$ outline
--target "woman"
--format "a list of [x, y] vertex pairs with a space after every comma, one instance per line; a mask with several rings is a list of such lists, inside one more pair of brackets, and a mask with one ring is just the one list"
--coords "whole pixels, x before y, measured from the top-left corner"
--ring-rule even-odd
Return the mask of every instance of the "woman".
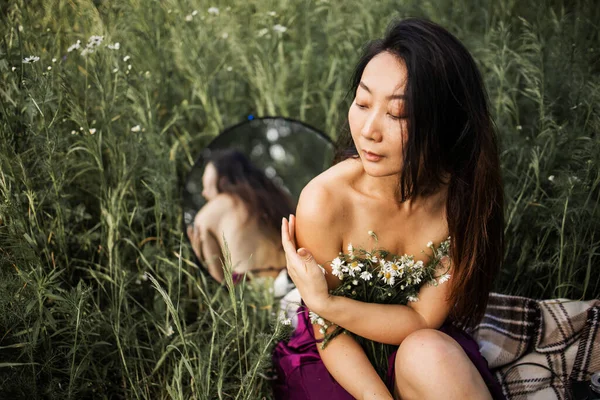
[[[481, 77], [473, 59], [463, 45], [447, 31], [434, 23], [418, 19], [408, 19], [391, 25], [385, 37], [368, 45], [356, 68], [352, 83], [355, 96], [348, 113], [349, 135], [342, 139], [341, 161], [310, 182], [301, 193], [296, 216], [282, 221], [282, 241], [286, 252], [288, 271], [303, 299], [296, 330], [288, 343], [278, 343], [273, 358], [279, 375], [275, 385], [275, 398], [298, 399], [491, 399], [502, 399], [503, 395], [476, 343], [463, 329], [474, 326], [482, 318], [493, 281], [502, 262], [503, 248], [503, 195], [496, 138]], [[370, 304], [328, 294], [340, 282], [331, 272], [330, 262], [350, 244], [366, 249], [372, 249], [368, 230], [378, 235], [378, 247], [395, 254], [411, 254], [426, 263], [431, 250], [425, 246], [430, 240], [437, 244], [452, 236], [450, 281], [437, 286], [423, 286], [419, 293], [419, 301], [405, 305]], [[362, 349], [350, 335], [336, 336], [323, 351], [316, 342], [323, 338], [318, 325], [311, 326], [306, 309], [366, 339], [400, 346], [390, 358], [388, 376], [385, 382], [377, 374]], [[326, 272], [324, 276], [317, 264], [322, 265]]]
[[212, 152], [202, 177], [203, 187], [202, 194], [208, 201], [196, 215], [192, 226], [188, 227], [188, 235], [196, 256], [205, 263], [211, 276], [221, 283], [224, 279], [223, 262], [225, 258], [222, 250], [227, 247], [230, 253], [234, 283], [247, 272], [253, 275], [276, 277], [285, 267], [285, 257], [279, 237], [279, 229], [281, 218], [291, 212], [293, 205], [290, 197], [270, 180], [241, 153], [234, 150]]

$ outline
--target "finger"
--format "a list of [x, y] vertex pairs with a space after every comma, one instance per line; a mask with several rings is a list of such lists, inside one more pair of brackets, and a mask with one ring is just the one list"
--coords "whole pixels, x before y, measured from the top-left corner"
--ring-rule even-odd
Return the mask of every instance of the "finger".
[[290, 239], [292, 242], [294, 246], [294, 248], [297, 248], [296, 240], [295, 235], [296, 220], [294, 215], [290, 214], [289, 225], [289, 233]]
[[295, 245], [291, 241], [289, 235], [289, 225], [287, 220], [283, 217], [282, 224], [282, 233], [281, 231], [282, 239], [282, 245], [288, 259], [288, 264], [292, 258], [291, 256], [296, 253]]

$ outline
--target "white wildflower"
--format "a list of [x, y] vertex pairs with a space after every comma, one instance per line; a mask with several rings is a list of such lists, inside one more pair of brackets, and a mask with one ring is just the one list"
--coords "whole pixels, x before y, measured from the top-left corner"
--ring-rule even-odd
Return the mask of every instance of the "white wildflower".
[[33, 63], [39, 61], [40, 58], [37, 56], [30, 56], [23, 59], [23, 63]]
[[131, 128], [131, 132], [140, 132], [141, 130], [141, 126], [139, 125], [137, 125]]
[[90, 130], [89, 128], [89, 132], [92, 136], [93, 135], [96, 133], [96, 129], [95, 128], [91, 128]]
[[174, 334], [174, 331], [172, 326], [170, 324], [166, 332], [166, 335], [170, 337], [171, 336]]
[[277, 25], [273, 26], [273, 30], [278, 33], [283, 33], [287, 31], [287, 27], [283, 26], [279, 24], [275, 24]]
[[194, 10], [191, 15], [194, 16], [198, 14], [198, 11], [196, 10]]
[[360, 278], [366, 281], [368, 281], [372, 278], [372, 274], [371, 273], [367, 271], [363, 271], [360, 276]]
[[90, 47], [94, 47], [98, 46], [102, 43], [103, 39], [103, 36], [92, 35], [88, 40], [88, 42], [87, 46]]
[[127, 62], [131, 57], [128, 55], [123, 58], [123, 62]]
[[120, 44], [121, 43], [117, 42], [113, 44], [109, 44], [107, 47], [112, 50], [119, 50], [120, 48]]
[[443, 274], [439, 279], [439, 284], [442, 284], [446, 282], [450, 279], [451, 275], [449, 274]]
[[132, 69], [132, 65], [130, 63], [127, 67], [128, 70], [131, 70]]
[[229, 72], [231, 72], [233, 68], [230, 66], [229, 66], [225, 69]]
[[311, 311], [309, 311], [309, 316], [311, 323], [312, 324], [316, 324], [319, 318], [318, 314], [315, 313]]
[[141, 285], [141, 281], [138, 277], [135, 282], [137, 285]]
[[358, 279], [357, 281], [356, 279], [352, 281], [353, 286], [354, 285], [358, 285]]
[[78, 132], [74, 130], [72, 130], [71, 133], [71, 135], [75, 135], [79, 133]]
[[208, 13], [214, 15], [219, 15], [219, 9], [216, 7], [211, 7], [208, 9]]
[[16, 71], [17, 68], [13, 66], [12, 68], [11, 68], [13, 72]]
[[94, 52], [93, 48], [87, 47], [81, 51], [80, 55], [85, 57], [86, 56]]
[[379, 259], [375, 256], [371, 256], [370, 258], [371, 262], [376, 263], [380, 262], [379, 261]]
[[189, 16], [188, 14], [185, 18], [185, 21], [189, 22], [192, 21], [193, 17], [190, 13]]
[[223, 40], [224, 39], [227, 39], [229, 36], [230, 35], [226, 32], [225, 31], [222, 35]]
[[54, 63], [58, 60], [56, 58], [52, 58], [52, 63]]
[[433, 247], [433, 243], [434, 242], [430, 241], [427, 243], [427, 247], [429, 248]]
[[353, 246], [350, 242], [347, 247], [348, 254], [352, 254], [354, 250]]
[[77, 42], [68, 47], [67, 51], [69, 52], [73, 52], [72, 51], [80, 48], [80, 45], [81, 41], [79, 40], [77, 40]]
[[408, 296], [408, 301], [412, 302], [416, 302], [420, 300], [419, 299], [417, 296]]
[[548, 178], [549, 181], [552, 182], [555, 180], [555, 176], [554, 175], [550, 175]]
[[291, 318], [283, 318], [285, 319], [281, 319], [281, 323], [284, 325], [289, 326], [293, 323], [292, 322]]
[[50, 66], [48, 66], [47, 69], [49, 71], [53, 68]]
[[391, 286], [393, 286], [395, 282], [395, 277], [392, 272], [393, 271], [389, 270], [383, 272], [382, 279], [385, 283]]
[[117, 73], [119, 70], [119, 68], [117, 67], [112, 70], [113, 73]]
[[517, 130], [521, 131], [522, 130], [522, 126], [521, 125], [517, 125], [516, 128]]
[[266, 15], [272, 16], [270, 17], [274, 17], [276, 16], [276, 12], [274, 11], [270, 11], [266, 13], [268, 14]]
[[267, 28], [262, 28], [264, 29], [259, 30], [257, 34], [259, 36], [257, 37], [262, 37], [266, 35], [269, 32]]
[[317, 319], [317, 324], [321, 326], [325, 325], [325, 320], [324, 322], [323, 318], [319, 317]]

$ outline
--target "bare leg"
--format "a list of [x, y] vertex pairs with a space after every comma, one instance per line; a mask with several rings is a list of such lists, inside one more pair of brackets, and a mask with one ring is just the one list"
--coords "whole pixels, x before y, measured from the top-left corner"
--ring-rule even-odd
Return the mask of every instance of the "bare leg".
[[461, 400], [465, 399], [482, 400], [491, 400], [491, 396], [483, 379], [462, 348], [454, 339], [442, 332], [432, 329], [423, 329], [414, 332], [405, 338], [398, 350], [395, 362], [395, 397], [403, 400], [422, 399], [434, 399]]

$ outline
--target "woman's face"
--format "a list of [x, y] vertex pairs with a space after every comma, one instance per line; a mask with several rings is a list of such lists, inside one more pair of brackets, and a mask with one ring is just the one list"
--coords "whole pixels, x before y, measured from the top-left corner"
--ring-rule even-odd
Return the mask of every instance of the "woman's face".
[[407, 121], [404, 108], [404, 97], [407, 79], [407, 72], [404, 62], [388, 52], [383, 52], [372, 58], [365, 68], [353, 102], [348, 113], [349, 125], [353, 140], [367, 175], [378, 177], [396, 175], [401, 171], [403, 160], [403, 145], [406, 139], [407, 131]]
[[217, 183], [217, 171], [212, 163], [208, 163], [204, 171], [202, 179], [203, 188], [202, 195], [208, 202], [218, 194]]

